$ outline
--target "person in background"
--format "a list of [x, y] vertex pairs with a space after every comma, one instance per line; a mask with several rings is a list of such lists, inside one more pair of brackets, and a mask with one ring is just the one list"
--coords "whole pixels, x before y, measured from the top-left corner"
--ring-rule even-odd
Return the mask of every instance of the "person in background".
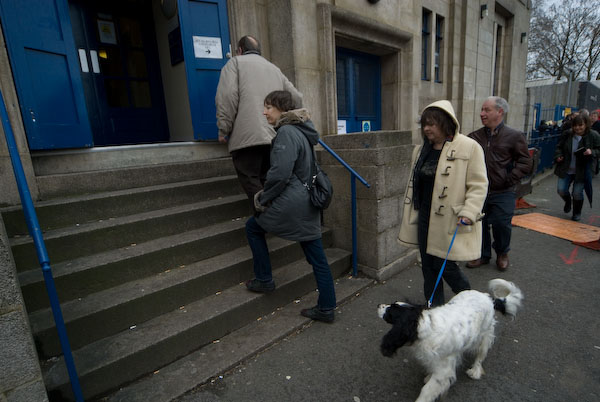
[[311, 308], [302, 310], [300, 314], [311, 319], [329, 323], [333, 322], [336, 299], [333, 278], [323, 247], [320, 219], [320, 211], [312, 204], [306, 183], [310, 182], [315, 155], [313, 149], [318, 142], [319, 137], [306, 109], [295, 109], [291, 94], [287, 91], [275, 91], [267, 95], [264, 101], [264, 114], [268, 123], [274, 126], [277, 133], [271, 148], [270, 165], [263, 190], [258, 192], [255, 197], [255, 207], [258, 212], [256, 216], [250, 217], [246, 223], [246, 233], [253, 256], [255, 278], [246, 282], [247, 289], [254, 292], [270, 292], [276, 290], [265, 234], [269, 232], [288, 240], [299, 242], [307, 260], [312, 266], [319, 294], [317, 305]]
[[600, 112], [599, 110], [595, 110], [591, 112], [590, 113], [591, 129], [592, 129], [597, 132], [600, 133]]
[[302, 95], [285, 76], [278, 67], [268, 61], [261, 56], [260, 42], [252, 36], [244, 36], [239, 40], [236, 52], [237, 56], [230, 59], [222, 69], [215, 99], [217, 114], [218, 138], [221, 143], [227, 143], [238, 178], [252, 206], [255, 194], [262, 189], [270, 165], [269, 160], [271, 142], [275, 134], [274, 130], [265, 120], [262, 114], [264, 97], [273, 90], [286, 90], [291, 93], [296, 107], [302, 107]]
[[[493, 96], [486, 99], [481, 108], [480, 117], [484, 126], [468, 135], [479, 143], [484, 150], [489, 184], [489, 190], [483, 211], [485, 215], [483, 219], [483, 237], [481, 257], [466, 264], [470, 268], [475, 268], [490, 262], [492, 246], [497, 254], [496, 267], [503, 272], [509, 265], [508, 253], [510, 249], [511, 231], [516, 199], [515, 186], [525, 176], [531, 173], [533, 161], [528, 151], [528, 147], [523, 133], [504, 124], [504, 118], [509, 110], [508, 102], [501, 97]], [[493, 233], [493, 244], [490, 232], [490, 225]]]
[[459, 133], [460, 127], [450, 101], [442, 100], [433, 103], [426, 107], [421, 116], [420, 121], [424, 144], [414, 149], [412, 157], [412, 174], [406, 188], [403, 215], [398, 239], [401, 243], [419, 246], [424, 283], [424, 294], [427, 301], [433, 294], [432, 305], [437, 306], [444, 303], [444, 289], [441, 281], [433, 295], [436, 281], [451, 243], [454, 232], [457, 233], [442, 276], [454, 293], [470, 289], [469, 281], [455, 261], [463, 261], [475, 259], [481, 255], [482, 227], [482, 210], [486, 196], [488, 184], [483, 151], [477, 142]]
[[572, 220], [577, 221], [581, 220], [581, 213], [584, 201], [584, 192], [586, 185], [591, 197], [592, 179], [594, 164], [594, 160], [600, 158], [600, 134], [590, 128], [590, 119], [583, 115], [576, 115], [572, 121], [572, 128], [566, 132], [557, 145], [554, 156], [556, 164], [554, 174], [558, 176], [557, 189], [558, 194], [565, 202], [563, 210], [566, 214], [572, 210]]

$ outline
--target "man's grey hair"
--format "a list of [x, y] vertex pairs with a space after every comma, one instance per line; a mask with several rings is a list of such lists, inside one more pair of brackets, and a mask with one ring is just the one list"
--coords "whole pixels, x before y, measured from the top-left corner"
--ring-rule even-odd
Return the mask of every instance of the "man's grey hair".
[[579, 114], [582, 116], [588, 117], [590, 116], [590, 112], [587, 109], [583, 108], [579, 110]]
[[487, 98], [487, 100], [491, 100], [494, 102], [497, 109], [502, 109], [504, 115], [508, 114], [509, 110], [509, 105], [507, 101], [504, 98], [496, 96], [491, 96]]

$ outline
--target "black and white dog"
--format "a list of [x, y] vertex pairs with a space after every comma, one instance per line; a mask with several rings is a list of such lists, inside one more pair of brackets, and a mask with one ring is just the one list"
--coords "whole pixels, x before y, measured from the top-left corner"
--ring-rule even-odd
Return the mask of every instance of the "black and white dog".
[[416, 357], [425, 368], [428, 374], [417, 402], [430, 402], [445, 394], [456, 379], [456, 369], [464, 353], [471, 352], [475, 354], [474, 365], [465, 373], [473, 379], [479, 379], [484, 373], [482, 363], [494, 341], [495, 309], [514, 317], [521, 304], [523, 296], [519, 288], [512, 283], [501, 279], [494, 279], [489, 282], [489, 288], [492, 295], [473, 290], [462, 291], [452, 298], [447, 304], [431, 309], [407, 303], [397, 302], [391, 305], [382, 304], [378, 305], [378, 315], [394, 327], [384, 336], [381, 345], [381, 351], [384, 356], [392, 357], [397, 349], [405, 345], [411, 345]]

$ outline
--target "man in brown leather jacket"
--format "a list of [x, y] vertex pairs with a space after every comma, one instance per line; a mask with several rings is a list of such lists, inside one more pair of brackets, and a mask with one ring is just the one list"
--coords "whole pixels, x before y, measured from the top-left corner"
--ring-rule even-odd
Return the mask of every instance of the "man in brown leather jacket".
[[[480, 117], [484, 126], [468, 135], [477, 141], [482, 147], [484, 151], [489, 184], [488, 193], [483, 211], [485, 215], [483, 219], [483, 238], [481, 258], [467, 263], [467, 267], [474, 268], [489, 263], [491, 256], [492, 246], [497, 254], [496, 264], [498, 269], [502, 271], [507, 269], [509, 264], [508, 253], [510, 249], [510, 242], [512, 226], [511, 222], [514, 212], [516, 198], [515, 187], [521, 178], [531, 173], [533, 161], [528, 151], [527, 143], [523, 133], [505, 125], [503, 121], [509, 109], [507, 101], [500, 97], [493, 96], [486, 99], [481, 108]], [[492, 229], [493, 239], [493, 245], [490, 233], [490, 224]]]

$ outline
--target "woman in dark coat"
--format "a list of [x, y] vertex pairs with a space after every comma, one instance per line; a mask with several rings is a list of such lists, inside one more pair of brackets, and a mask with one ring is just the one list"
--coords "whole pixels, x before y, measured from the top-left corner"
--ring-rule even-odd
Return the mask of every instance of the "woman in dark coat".
[[269, 232], [285, 239], [299, 242], [308, 262], [312, 265], [319, 292], [317, 307], [302, 310], [301, 314], [312, 319], [327, 322], [333, 322], [336, 303], [333, 279], [324, 251], [321, 238], [320, 211], [311, 203], [309, 193], [305, 185], [310, 179], [314, 155], [313, 146], [317, 144], [319, 136], [305, 109], [292, 110], [294, 106], [290, 92], [285, 91], [274, 91], [265, 97], [263, 113], [268, 122], [274, 126], [277, 133], [272, 143], [270, 157], [271, 165], [266, 178], [264, 189], [255, 195], [255, 209], [260, 211], [256, 217], [251, 217], [246, 224], [246, 231], [249, 244], [253, 254], [255, 278], [246, 283], [248, 290], [256, 292], [269, 292], [275, 289], [269, 253], [264, 235]]
[[[563, 211], [568, 214], [573, 208], [572, 220], [577, 221], [581, 220], [581, 212], [584, 201], [584, 189], [585, 189], [591, 204], [592, 180], [594, 160], [600, 158], [600, 134], [590, 129], [590, 121], [588, 116], [577, 115], [572, 120], [572, 128], [566, 131], [559, 141], [556, 148], [554, 158], [556, 165], [554, 173], [559, 177], [557, 185], [557, 192], [565, 202]], [[569, 189], [573, 183], [572, 193]]]

